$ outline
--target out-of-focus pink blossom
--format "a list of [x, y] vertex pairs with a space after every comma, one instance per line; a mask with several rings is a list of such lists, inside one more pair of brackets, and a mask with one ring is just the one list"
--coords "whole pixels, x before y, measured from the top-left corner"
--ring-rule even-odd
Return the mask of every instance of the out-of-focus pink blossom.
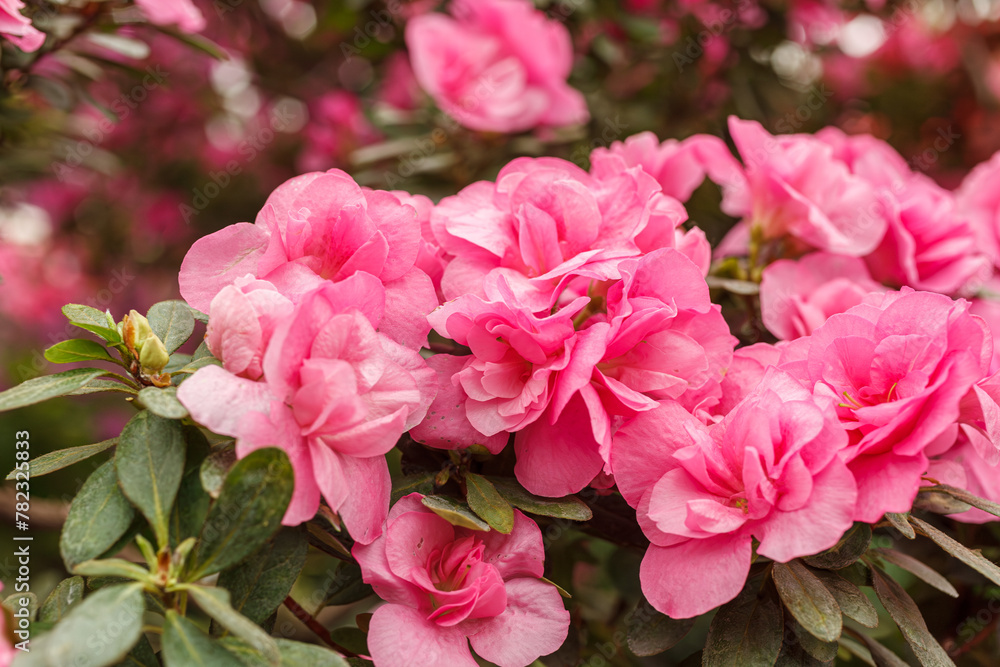
[[832, 315], [843, 312], [860, 303], [868, 292], [885, 290], [880, 284], [871, 279], [864, 261], [858, 258], [821, 252], [809, 254], [798, 260], [779, 260], [769, 265], [763, 272], [760, 289], [762, 317], [765, 327], [780, 340], [789, 340], [809, 335]]
[[136, 4], [140, 7], [148, 20], [154, 24], [163, 25], [176, 25], [181, 31], [189, 33], [198, 33], [205, 29], [206, 22], [201, 12], [191, 0], [135, 0]]
[[583, 96], [565, 82], [572, 66], [573, 54], [569, 33], [564, 25], [548, 18], [528, 0], [456, 0], [450, 5], [451, 16], [434, 13], [411, 18], [406, 29], [406, 39], [414, 72], [421, 85], [443, 110], [464, 126], [480, 131], [517, 132], [541, 126], [561, 126], [585, 122], [589, 117]]
[[407, 54], [400, 52], [392, 54], [387, 60], [385, 67], [384, 82], [379, 93], [379, 100], [390, 107], [402, 111], [413, 111], [419, 106], [421, 89], [415, 76]]
[[[377, 331], [384, 307], [384, 291], [378, 279], [360, 271], [337, 283], [326, 283], [303, 298], [292, 313], [276, 326], [264, 356], [262, 381], [256, 382], [216, 366], [204, 367], [181, 385], [177, 396], [199, 423], [237, 439], [237, 455], [241, 457], [258, 448], [279, 446], [289, 455], [295, 474], [295, 492], [283, 520], [286, 525], [297, 525], [310, 519], [318, 509], [321, 495], [333, 511], [339, 513], [355, 541], [366, 544], [379, 535], [387, 512], [391, 483], [384, 455], [405, 431], [421, 422], [434, 395], [435, 376], [417, 352], [404, 348]], [[233, 319], [226, 319], [222, 325], [242, 326]], [[225, 342], [228, 333], [223, 331], [214, 335]]]
[[619, 490], [637, 512], [640, 525], [651, 542], [639, 570], [643, 592], [653, 606], [673, 618], [695, 617], [734, 598], [742, 590], [750, 568], [753, 537], [759, 542], [756, 552], [781, 563], [831, 547], [852, 524], [857, 490], [852, 475], [838, 454], [848, 442], [830, 400], [813, 396], [788, 374], [771, 367], [758, 386], [719, 423], [706, 427], [675, 402], [665, 401], [626, 424], [615, 437], [611, 457]]
[[45, 34], [32, 26], [30, 19], [22, 14], [20, 10], [26, 7], [21, 0], [0, 0], [0, 33], [25, 52], [33, 52], [38, 50], [45, 41]]
[[[959, 432], [956, 442], [939, 455], [931, 457], [926, 476], [944, 484], [966, 490], [974, 495], [1000, 503], [1000, 465], [996, 462], [991, 463], [982, 457], [977, 449], [963, 433]], [[972, 508], [967, 511], [949, 515], [953, 519], [961, 522], [978, 524], [996, 521], [998, 517], [976, 508]]]
[[387, 604], [378, 608], [371, 619], [368, 646], [376, 667], [407, 667], [419, 664], [476, 667], [469, 643], [478, 656], [502, 667], [524, 667], [559, 648], [567, 636], [570, 618], [555, 587], [541, 579], [544, 569], [544, 552], [541, 533], [536, 524], [519, 511], [514, 509], [514, 527], [508, 535], [456, 527], [422, 505], [420, 494], [409, 494], [390, 510], [383, 535], [368, 545], [356, 545], [352, 551], [362, 570], [363, 578]]
[[298, 169], [303, 172], [323, 171], [346, 163], [352, 150], [379, 141], [380, 135], [364, 115], [360, 99], [348, 91], [336, 90], [324, 94], [310, 106], [310, 119], [303, 132], [304, 148], [298, 160]]

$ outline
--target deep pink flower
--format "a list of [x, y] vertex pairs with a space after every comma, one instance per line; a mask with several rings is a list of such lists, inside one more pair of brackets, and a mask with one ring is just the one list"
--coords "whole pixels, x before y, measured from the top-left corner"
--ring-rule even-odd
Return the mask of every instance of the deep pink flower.
[[780, 340], [789, 340], [809, 335], [832, 315], [843, 312], [860, 303], [867, 293], [886, 289], [871, 279], [863, 259], [821, 252], [805, 255], [799, 260], [778, 260], [764, 269], [760, 289], [762, 317], [765, 327]]
[[203, 15], [191, 0], [136, 0], [136, 4], [140, 7], [147, 18], [151, 23], [162, 25], [176, 25], [181, 31], [189, 33], [198, 33], [205, 29], [206, 23]]
[[733, 353], [733, 358], [721, 383], [722, 396], [719, 403], [712, 411], [716, 419], [724, 417], [741, 401], [758, 386], [769, 366], [777, 366], [781, 355], [780, 344], [776, 346], [766, 343], [759, 343], [736, 349]]
[[304, 297], [274, 331], [263, 359], [264, 378], [258, 383], [215, 366], [203, 368], [179, 386], [178, 397], [197, 421], [218, 433], [237, 438], [237, 454], [241, 457], [261, 447], [278, 446], [287, 451], [296, 474], [295, 494], [284, 518], [285, 525], [296, 525], [313, 517], [321, 497], [341, 516], [354, 539], [365, 544], [378, 535], [386, 515], [391, 484], [384, 456], [404, 432], [421, 421], [433, 397], [435, 377], [419, 355], [376, 331], [382, 316], [385, 292], [376, 278], [360, 271], [339, 283], [327, 283]]
[[843, 455], [858, 482], [859, 496], [855, 519], [874, 523], [886, 512], [908, 512], [928, 463], [925, 449], [960, 419], [962, 400], [987, 373], [992, 356], [992, 337], [983, 320], [969, 313], [969, 303], [942, 295], [908, 290], [869, 295], [862, 304], [831, 317], [809, 337], [799, 339], [783, 347], [781, 365], [801, 379], [817, 396], [837, 403], [837, 413], [851, 440]]
[[585, 122], [589, 117], [582, 94], [565, 83], [572, 65], [573, 55], [569, 32], [563, 24], [549, 19], [528, 0], [455, 0], [450, 5], [451, 17], [433, 12], [411, 18], [406, 29], [406, 40], [414, 72], [421, 85], [442, 109], [464, 126], [480, 131], [517, 132], [541, 126], [561, 126]]
[[33, 27], [29, 18], [21, 14], [20, 10], [26, 7], [21, 0], [0, 0], [0, 33], [24, 52], [33, 52], [38, 50], [45, 41], [45, 34]]
[[420, 504], [421, 494], [411, 494], [398, 501], [390, 511], [383, 535], [367, 546], [356, 545], [352, 552], [361, 567], [364, 579], [387, 604], [377, 608], [371, 620], [367, 643], [376, 667], [414, 667], [426, 665], [477, 667], [468, 644], [479, 656], [501, 667], [524, 667], [559, 648], [567, 636], [570, 618], [555, 587], [538, 579], [543, 575], [544, 553], [541, 533], [535, 523], [516, 509], [514, 529], [507, 535], [455, 527]]
[[852, 475], [838, 455], [848, 442], [830, 401], [814, 397], [789, 374], [771, 367], [759, 385], [720, 422], [707, 428], [674, 401], [664, 401], [654, 410], [641, 413], [616, 433], [611, 455], [619, 490], [637, 511], [639, 522], [651, 543], [641, 564], [640, 575], [643, 592], [653, 606], [673, 618], [693, 618], [734, 598], [743, 587], [750, 567], [753, 537], [760, 541], [756, 552], [781, 563], [830, 548], [852, 524], [857, 491]]
[[979, 249], [991, 257], [995, 265], [1000, 266], [1000, 192], [994, 185], [1000, 177], [1000, 152], [996, 152], [990, 159], [976, 166], [965, 178], [955, 194], [956, 202], [960, 213], [969, 221], [976, 236]]
[[298, 169], [303, 172], [315, 172], [346, 164], [352, 151], [363, 146], [374, 143], [380, 139], [381, 135], [366, 118], [360, 99], [353, 93], [342, 90], [334, 90], [325, 93], [310, 104], [310, 121], [303, 130], [304, 148], [297, 161]]
[[281, 293], [295, 301], [326, 281], [340, 281], [361, 270], [379, 278], [385, 287], [385, 314], [379, 330], [407, 347], [417, 348], [425, 343], [429, 327], [424, 316], [438, 305], [431, 280], [415, 266], [421, 242], [421, 232], [415, 211], [388, 192], [361, 189], [344, 171], [334, 170], [325, 173], [311, 173], [291, 179], [276, 189], [269, 197], [254, 224], [237, 223], [196, 241], [182, 263], [179, 280], [182, 296], [196, 309], [207, 310], [212, 299], [222, 288], [248, 273], [273, 284]]

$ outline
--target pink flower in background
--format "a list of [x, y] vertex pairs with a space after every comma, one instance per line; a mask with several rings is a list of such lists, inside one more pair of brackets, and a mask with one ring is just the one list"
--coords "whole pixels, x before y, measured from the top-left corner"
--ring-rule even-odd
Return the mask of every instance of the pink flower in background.
[[356, 545], [351, 552], [362, 568], [363, 578], [387, 604], [377, 608], [371, 619], [367, 645], [376, 667], [416, 667], [420, 665], [447, 665], [451, 667], [476, 667], [469, 644], [478, 656], [502, 667], [524, 667], [559, 648], [567, 636], [570, 617], [555, 586], [541, 580], [545, 557], [541, 533], [536, 524], [516, 509], [513, 530], [507, 535], [455, 527], [422, 505], [420, 494], [409, 494], [390, 510], [383, 535], [368, 545]]
[[327, 281], [341, 281], [361, 270], [379, 278], [385, 287], [385, 314], [379, 330], [407, 347], [418, 348], [425, 343], [429, 328], [425, 316], [439, 304], [428, 275], [415, 266], [421, 243], [421, 231], [415, 210], [388, 192], [361, 189], [344, 171], [334, 170], [324, 173], [311, 173], [291, 179], [277, 188], [269, 197], [254, 224], [237, 223], [196, 241], [182, 263], [179, 280], [181, 293], [192, 307], [205, 311], [220, 289], [248, 273], [271, 284], [293, 301]]
[[[974, 495], [996, 502], [1000, 502], [1000, 463], [988, 461], [982, 457], [970, 440], [960, 432], [955, 442], [939, 455], [931, 457], [926, 476], [941, 483], [969, 491]], [[997, 521], [997, 517], [977, 508], [972, 508], [964, 512], [948, 515], [959, 522], [978, 524]]]
[[965, 178], [955, 194], [955, 199], [959, 212], [968, 220], [976, 237], [979, 249], [991, 257], [994, 265], [1000, 266], [1000, 191], [994, 186], [1000, 177], [1000, 151], [988, 160], [977, 165]]
[[198, 33], [205, 29], [206, 23], [202, 13], [191, 0], [135, 0], [136, 5], [140, 7], [147, 18], [151, 23], [162, 25], [176, 25], [181, 31], [189, 33]]
[[719, 423], [706, 427], [675, 402], [665, 400], [654, 410], [642, 413], [617, 432], [610, 457], [620, 492], [637, 511], [640, 525], [651, 542], [639, 570], [643, 593], [654, 607], [675, 619], [697, 616], [734, 598], [743, 587], [750, 569], [753, 537], [759, 541], [757, 553], [779, 562], [819, 552], [834, 545], [852, 524], [857, 490], [853, 477], [839, 455], [848, 441], [829, 400], [815, 397], [788, 374], [771, 367], [758, 386]]
[[780, 340], [789, 340], [809, 335], [832, 315], [843, 312], [860, 303], [867, 293], [886, 289], [870, 277], [864, 261], [858, 258], [821, 252], [816, 252], [805, 256], [798, 260], [781, 259], [764, 268], [760, 289], [762, 317], [765, 327]]
[[364, 115], [361, 101], [355, 94], [342, 90], [335, 90], [322, 95], [310, 105], [310, 119], [303, 132], [304, 148], [296, 163], [300, 172], [315, 172], [346, 164], [353, 150], [377, 141], [382, 137]]
[[585, 122], [589, 116], [583, 96], [565, 82], [572, 68], [573, 52], [569, 33], [564, 25], [548, 18], [528, 0], [456, 0], [450, 5], [451, 17], [433, 12], [411, 18], [406, 29], [406, 40], [416, 78], [441, 109], [465, 126], [478, 131], [518, 132], [541, 126], [561, 126]]
[[[241, 457], [258, 448], [279, 446], [288, 453], [296, 475], [295, 494], [283, 520], [286, 525], [297, 525], [313, 517], [319, 506], [320, 496], [340, 515], [355, 541], [367, 544], [379, 534], [386, 515], [391, 482], [384, 456], [404, 432], [421, 421], [434, 395], [435, 376], [416, 352], [406, 349], [376, 331], [382, 316], [385, 292], [377, 279], [360, 271], [339, 283], [327, 283], [304, 297], [274, 330], [263, 360], [264, 377], [258, 383], [215, 366], [203, 368], [180, 386], [178, 397], [197, 421], [218, 433], [237, 437], [237, 454]], [[226, 331], [215, 334], [225, 341]]]
[[380, 101], [392, 108], [401, 111], [408, 112], [416, 110], [420, 104], [421, 98], [421, 90], [420, 85], [415, 76], [407, 54], [402, 52], [395, 52], [386, 59], [384, 82], [378, 96]]
[[45, 41], [45, 34], [32, 26], [30, 19], [22, 14], [20, 10], [26, 6], [21, 0], [0, 0], [0, 33], [24, 52], [33, 52], [38, 50]]
[[886, 512], [908, 512], [928, 463], [925, 449], [960, 419], [962, 399], [986, 376], [992, 357], [992, 337], [983, 320], [970, 314], [968, 302], [936, 294], [908, 290], [869, 295], [862, 304], [831, 317], [809, 337], [796, 340], [782, 348], [781, 365], [805, 382], [817, 397], [832, 400], [837, 406], [837, 414], [851, 441], [843, 455], [858, 483], [859, 494], [855, 519], [874, 523]]

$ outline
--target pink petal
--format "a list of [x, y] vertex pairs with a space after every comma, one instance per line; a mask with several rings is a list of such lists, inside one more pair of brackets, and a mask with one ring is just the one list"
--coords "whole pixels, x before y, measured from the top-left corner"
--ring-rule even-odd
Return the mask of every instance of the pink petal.
[[494, 530], [484, 534], [480, 538], [485, 545], [484, 561], [493, 564], [505, 579], [521, 576], [543, 577], [545, 555], [541, 532], [537, 524], [526, 516], [520, 510], [514, 509], [514, 526], [510, 533], [506, 535]]
[[181, 384], [178, 388], [177, 398], [190, 412], [194, 420], [219, 434], [236, 437], [240, 431], [242, 423], [249, 413], [259, 413], [268, 414], [273, 397], [267, 384], [235, 376], [222, 368], [214, 365], [202, 368]]
[[383, 526], [389, 510], [389, 502], [392, 485], [387, 463], [384, 457], [360, 458], [341, 456], [340, 463], [350, 486], [350, 491], [340, 508], [339, 513], [352, 538], [359, 544], [368, 544], [382, 534]]
[[395, 604], [388, 604], [377, 609], [371, 619], [368, 640], [369, 653], [377, 667], [427, 667], [431, 665], [454, 667], [479, 667], [473, 658], [465, 635], [460, 628], [445, 628], [427, 620], [425, 616], [415, 609]]
[[473, 648], [479, 656], [501, 667], [523, 667], [532, 663], [538, 658], [558, 650], [567, 637], [571, 615], [565, 609], [560, 595], [553, 585], [531, 578], [517, 578], [506, 582], [507, 598], [507, 609], [498, 616], [478, 622], [479, 629], [468, 637]]
[[180, 291], [185, 300], [193, 307], [207, 313], [213, 298], [222, 288], [247, 274], [257, 275], [257, 263], [267, 247], [270, 237], [264, 229], [249, 223], [237, 223], [196, 241], [186, 255], [182, 263], [179, 277]]

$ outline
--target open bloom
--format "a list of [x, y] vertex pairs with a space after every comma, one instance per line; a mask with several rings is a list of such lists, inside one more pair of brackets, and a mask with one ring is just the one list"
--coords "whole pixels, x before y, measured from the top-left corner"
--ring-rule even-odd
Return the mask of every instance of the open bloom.
[[384, 298], [381, 284], [371, 275], [360, 272], [339, 283], [327, 283], [305, 297], [275, 329], [263, 358], [263, 380], [256, 382], [216, 366], [204, 367], [179, 387], [178, 397], [197, 421], [216, 432], [237, 438], [237, 455], [241, 457], [258, 448], [277, 446], [288, 452], [295, 474], [295, 491], [283, 523], [294, 526], [313, 517], [322, 497], [342, 518], [354, 539], [365, 544], [378, 536], [387, 511], [391, 484], [384, 456], [404, 432], [421, 421], [433, 397], [434, 373], [415, 351], [404, 348], [376, 330], [382, 316]]
[[21, 14], [20, 10], [26, 5], [20, 0], [0, 0], [0, 33], [25, 52], [33, 52], [39, 49], [45, 41], [45, 34], [33, 27], [29, 18]]
[[429, 327], [424, 316], [438, 305], [431, 280], [416, 265], [422, 235], [415, 211], [388, 192], [362, 189], [342, 170], [301, 175], [279, 186], [269, 197], [254, 224], [239, 223], [197, 240], [185, 257], [179, 276], [181, 293], [192, 307], [206, 311], [218, 291], [248, 273], [271, 283], [294, 302], [326, 281], [342, 281], [360, 270], [379, 278], [385, 288], [385, 314], [379, 329], [406, 347], [419, 348], [426, 340]]
[[198, 33], [205, 29], [206, 23], [203, 15], [191, 0], [136, 0], [136, 4], [140, 7], [150, 22], [160, 25], [176, 25], [181, 31], [189, 33]]
[[451, 3], [451, 17], [436, 12], [413, 17], [406, 27], [406, 40], [415, 76], [423, 88], [443, 110], [464, 126], [479, 131], [517, 132], [541, 126], [562, 126], [585, 122], [589, 117], [583, 96], [566, 83], [572, 65], [573, 53], [569, 32], [561, 23], [549, 19], [528, 0], [457, 0]]
[[955, 194], [957, 206], [962, 215], [968, 219], [977, 238], [979, 248], [990, 257], [996, 266], [1000, 266], [1000, 193], [993, 185], [1000, 176], [1000, 151], [988, 160], [976, 166], [965, 178]]
[[390, 510], [383, 535], [367, 546], [356, 545], [352, 552], [360, 565], [364, 579], [387, 604], [377, 609], [371, 620], [367, 643], [376, 667], [477, 667], [468, 644], [481, 657], [502, 667], [524, 667], [559, 648], [567, 636], [570, 618], [555, 587], [538, 579], [543, 575], [544, 553], [541, 533], [535, 523], [516, 510], [513, 530], [508, 535], [456, 527], [421, 505], [421, 494], [409, 494]]
[[851, 525], [857, 492], [854, 479], [839, 455], [848, 441], [829, 400], [815, 397], [790, 375], [771, 367], [758, 386], [719, 423], [707, 427], [673, 401], [663, 401], [657, 409], [641, 413], [618, 431], [612, 446], [612, 463], [620, 492], [637, 511], [640, 524], [651, 543], [641, 563], [640, 578], [644, 594], [655, 608], [676, 619], [697, 616], [734, 598], [743, 587], [751, 565], [752, 539], [758, 539], [757, 553], [781, 562], [831, 548]]
[[908, 290], [869, 295], [863, 303], [831, 318], [809, 337], [798, 339], [782, 348], [781, 365], [805, 382], [817, 397], [827, 398], [837, 404], [837, 414], [851, 441], [843, 455], [858, 483], [859, 495], [855, 519], [874, 523], [886, 512], [908, 512], [928, 464], [925, 449], [961, 418], [963, 399], [987, 374], [992, 357], [992, 338], [984, 320], [969, 313], [969, 303], [942, 295]]

